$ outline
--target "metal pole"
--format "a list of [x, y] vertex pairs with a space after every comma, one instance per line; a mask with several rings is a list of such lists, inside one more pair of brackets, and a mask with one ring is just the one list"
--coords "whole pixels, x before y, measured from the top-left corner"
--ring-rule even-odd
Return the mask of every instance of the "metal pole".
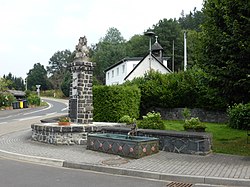
[[152, 54], [151, 43], [151, 39], [153, 35], [154, 37], [155, 33], [151, 31], [147, 31], [149, 32], [144, 33], [144, 35], [149, 36], [150, 40], [149, 38], [149, 65], [150, 67], [149, 67], [151, 71], [151, 59]]
[[27, 90], [28, 78], [27, 76], [26, 79], [25, 78], [26, 82], [25, 88], [27, 92]]
[[186, 71], [187, 67], [187, 53], [186, 40], [186, 31], [184, 31], [184, 71]]

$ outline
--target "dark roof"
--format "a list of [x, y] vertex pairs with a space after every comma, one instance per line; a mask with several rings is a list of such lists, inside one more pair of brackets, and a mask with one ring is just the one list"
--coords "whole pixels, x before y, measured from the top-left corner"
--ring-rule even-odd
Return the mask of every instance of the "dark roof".
[[128, 58], [124, 58], [118, 62], [112, 65], [103, 71], [106, 72], [113, 68], [126, 61], [139, 61], [144, 57], [126, 57]]
[[151, 50], [153, 51], [162, 50], [163, 50], [162, 46], [157, 42], [155, 42], [152, 46]]
[[9, 90], [7, 91], [15, 96], [22, 97], [26, 96], [25, 95], [25, 92], [18, 90]]
[[[143, 57], [143, 58], [134, 68], [124, 79], [125, 81], [132, 73], [141, 63], [149, 54], [149, 52], [147, 55]], [[164, 68], [170, 72], [172, 72], [169, 68], [164, 65], [163, 64], [159, 59], [152, 54], [151, 55], [152, 57], [161, 64]], [[169, 59], [169, 57], [164, 57], [164, 59]]]

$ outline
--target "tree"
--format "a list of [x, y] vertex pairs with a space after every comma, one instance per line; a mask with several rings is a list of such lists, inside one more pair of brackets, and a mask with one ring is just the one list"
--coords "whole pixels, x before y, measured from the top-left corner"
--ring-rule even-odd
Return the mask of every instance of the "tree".
[[70, 91], [71, 76], [71, 74], [69, 71], [67, 72], [66, 73], [63, 80], [61, 85], [61, 89], [63, 93], [66, 97], [69, 97]]
[[110, 44], [124, 43], [125, 41], [125, 40], [122, 36], [120, 32], [117, 28], [112, 27], [108, 29], [106, 34], [104, 38], [101, 38], [101, 41], [103, 42], [112, 43]]
[[10, 84], [12, 83], [8, 80], [4, 78], [1, 78], [0, 76], [0, 92], [5, 91], [8, 89], [9, 84]]
[[187, 64], [189, 69], [190, 68], [197, 64], [200, 59], [202, 58], [201, 49], [201, 37], [202, 33], [194, 30], [187, 30], [187, 52], [188, 64]]
[[190, 10], [190, 13], [188, 15], [184, 15], [184, 11], [183, 10], [181, 14], [182, 18], [181, 16], [178, 21], [180, 25], [183, 30], [194, 30], [198, 32], [201, 32], [201, 26], [204, 21], [204, 15], [202, 11], [197, 11], [195, 7], [192, 13]]
[[94, 75], [97, 79], [98, 80], [103, 83], [105, 82], [105, 77], [104, 70], [110, 66], [116, 63], [123, 58], [126, 57], [125, 39], [121, 36], [121, 34], [118, 29], [114, 28], [109, 28], [105, 37], [100, 39], [99, 43], [94, 46], [92, 46], [91, 53], [91, 60], [97, 64], [95, 69], [94, 70]]
[[47, 72], [43, 65], [39, 64], [41, 63], [36, 63], [35, 65], [34, 63], [33, 69], [29, 70], [29, 73], [27, 74], [28, 86], [27, 86], [29, 90], [34, 90], [37, 88], [34, 86], [38, 85], [41, 85], [40, 89], [45, 90], [49, 89], [49, 80], [48, 82]]
[[158, 37], [159, 35], [159, 42], [163, 48], [164, 50], [164, 56], [171, 57], [172, 57], [173, 52], [172, 51], [173, 47], [172, 46], [174, 40], [175, 46], [175, 58], [174, 56], [175, 62], [175, 70], [182, 70], [183, 68], [183, 33], [179, 24], [176, 19], [172, 19], [166, 20], [168, 19], [162, 19], [164, 20], [160, 20], [157, 24], [153, 26], [153, 30]]
[[126, 44], [126, 50], [129, 57], [144, 57], [148, 51], [149, 49], [149, 38], [147, 36], [141, 35], [134, 35]]
[[20, 76], [19, 78], [15, 77], [10, 73], [6, 76], [5, 74], [3, 77], [3, 78], [9, 81], [8, 87], [9, 89], [20, 90], [24, 90], [25, 88], [24, 81]]
[[54, 89], [59, 89], [61, 84], [63, 81], [64, 77], [69, 70], [69, 68], [68, 68], [71, 62], [73, 62], [74, 55], [69, 51], [71, 50], [65, 50], [63, 51], [58, 51], [50, 58], [49, 62], [49, 66], [47, 66], [47, 70], [50, 75], [50, 80], [53, 85]]
[[250, 19], [249, 14], [250, 10], [249, 1], [243, 0], [206, 0], [204, 6], [205, 21], [203, 25], [202, 46], [202, 51], [203, 57], [201, 63], [199, 64], [211, 77], [210, 86], [219, 88], [220, 94], [227, 99], [228, 104], [244, 102], [245, 103], [250, 101], [250, 94], [249, 90], [250, 86], [250, 62], [249, 64], [250, 56]]

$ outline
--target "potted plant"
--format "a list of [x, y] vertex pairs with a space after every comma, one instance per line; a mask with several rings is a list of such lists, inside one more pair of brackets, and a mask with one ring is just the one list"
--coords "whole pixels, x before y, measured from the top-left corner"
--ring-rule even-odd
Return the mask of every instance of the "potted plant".
[[184, 128], [186, 131], [197, 132], [205, 132], [206, 126], [205, 124], [201, 123], [201, 122], [197, 116], [197, 118], [191, 117], [190, 119], [186, 119], [184, 124]]
[[70, 125], [70, 118], [68, 117], [60, 117], [58, 123], [58, 125], [66, 126]]

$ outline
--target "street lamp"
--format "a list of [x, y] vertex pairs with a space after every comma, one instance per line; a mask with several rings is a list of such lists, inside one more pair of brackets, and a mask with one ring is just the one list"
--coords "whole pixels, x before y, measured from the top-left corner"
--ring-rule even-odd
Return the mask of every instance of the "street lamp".
[[151, 41], [152, 37], [156, 34], [152, 31], [148, 31], [144, 33], [144, 35], [149, 37], [149, 48], [150, 56], [152, 51], [151, 46]]
[[149, 37], [149, 67], [151, 71], [151, 60], [152, 52], [151, 41], [152, 37], [156, 34], [152, 31], [148, 31], [144, 33], [144, 35]]

